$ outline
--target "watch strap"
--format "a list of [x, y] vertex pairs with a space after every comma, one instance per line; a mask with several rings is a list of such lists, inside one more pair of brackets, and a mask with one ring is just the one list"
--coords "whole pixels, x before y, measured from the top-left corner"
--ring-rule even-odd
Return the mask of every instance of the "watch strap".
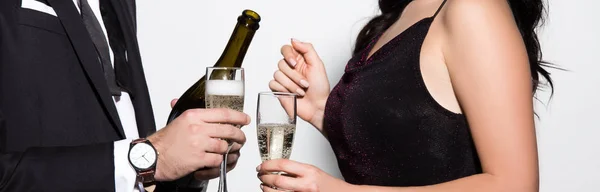
[[154, 177], [155, 173], [155, 170], [154, 169], [150, 170], [137, 173], [140, 180], [140, 182], [145, 183], [150, 183], [155, 181]]
[[131, 143], [132, 146], [136, 144], [141, 143], [150, 142], [145, 138], [140, 138], [133, 140]]

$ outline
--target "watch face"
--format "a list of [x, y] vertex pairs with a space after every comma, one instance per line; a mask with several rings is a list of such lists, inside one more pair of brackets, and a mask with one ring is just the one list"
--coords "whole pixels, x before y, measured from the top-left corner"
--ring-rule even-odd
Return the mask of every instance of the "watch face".
[[156, 153], [155, 151], [149, 144], [145, 143], [138, 143], [131, 148], [129, 155], [129, 159], [132, 165], [137, 168], [142, 170], [147, 169], [154, 165], [156, 161]]

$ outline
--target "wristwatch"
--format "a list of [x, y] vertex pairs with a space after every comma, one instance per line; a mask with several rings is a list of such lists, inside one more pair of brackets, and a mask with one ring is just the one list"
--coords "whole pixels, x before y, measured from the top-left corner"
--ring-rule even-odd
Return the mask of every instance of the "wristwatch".
[[155, 181], [154, 177], [155, 173], [158, 153], [150, 141], [144, 138], [140, 138], [135, 140], [131, 142], [129, 150], [128, 158], [131, 165], [135, 170], [137, 174], [139, 181], [145, 184], [151, 183]]

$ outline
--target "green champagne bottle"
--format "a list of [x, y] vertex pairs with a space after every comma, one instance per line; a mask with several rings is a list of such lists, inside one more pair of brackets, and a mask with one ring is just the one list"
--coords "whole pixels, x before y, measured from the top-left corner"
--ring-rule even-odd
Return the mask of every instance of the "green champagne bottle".
[[[244, 10], [241, 15], [237, 18], [237, 23], [229, 40], [222, 54], [213, 67], [241, 67], [246, 53], [254, 36], [255, 32], [259, 29], [259, 23], [261, 19], [259, 14], [251, 10]], [[198, 108], [205, 108], [205, 90], [206, 76], [205, 75], [183, 93], [180, 97], [172, 109], [168, 118], [167, 124], [171, 122], [185, 111], [189, 109]], [[158, 192], [188, 192], [186, 191], [202, 192], [206, 191], [206, 187], [209, 181], [195, 181], [193, 175], [188, 175], [174, 182], [165, 182], [157, 183], [155, 191]]]
[[[259, 27], [260, 17], [256, 12], [249, 10], [244, 10], [242, 14], [238, 18], [237, 24], [230, 38], [228, 43], [221, 56], [214, 66], [217, 67], [241, 67], [244, 57], [256, 31]], [[206, 76], [204, 76], [188, 89], [179, 99], [173, 108], [168, 118], [167, 124], [177, 117], [186, 110], [194, 108], [205, 108], [205, 88]]]

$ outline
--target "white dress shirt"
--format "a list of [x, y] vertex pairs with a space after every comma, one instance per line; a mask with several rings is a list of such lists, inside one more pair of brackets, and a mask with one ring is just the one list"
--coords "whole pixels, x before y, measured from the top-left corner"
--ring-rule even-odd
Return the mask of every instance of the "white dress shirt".
[[[124, 140], [116, 141], [114, 144], [115, 186], [115, 192], [140, 192], [136, 184], [136, 173], [132, 166], [129, 164], [128, 155], [130, 142], [135, 139], [139, 138], [134, 108], [130, 97], [127, 92], [122, 92], [121, 96], [112, 97], [114, 102], [125, 133], [126, 139]], [[109, 42], [107, 33], [105, 28], [100, 10], [99, 0], [87, 0], [105, 35], [107, 43]], [[109, 50], [111, 60], [114, 68], [114, 58], [112, 50]], [[80, 0], [72, 0], [80, 13], [78, 2]]]

